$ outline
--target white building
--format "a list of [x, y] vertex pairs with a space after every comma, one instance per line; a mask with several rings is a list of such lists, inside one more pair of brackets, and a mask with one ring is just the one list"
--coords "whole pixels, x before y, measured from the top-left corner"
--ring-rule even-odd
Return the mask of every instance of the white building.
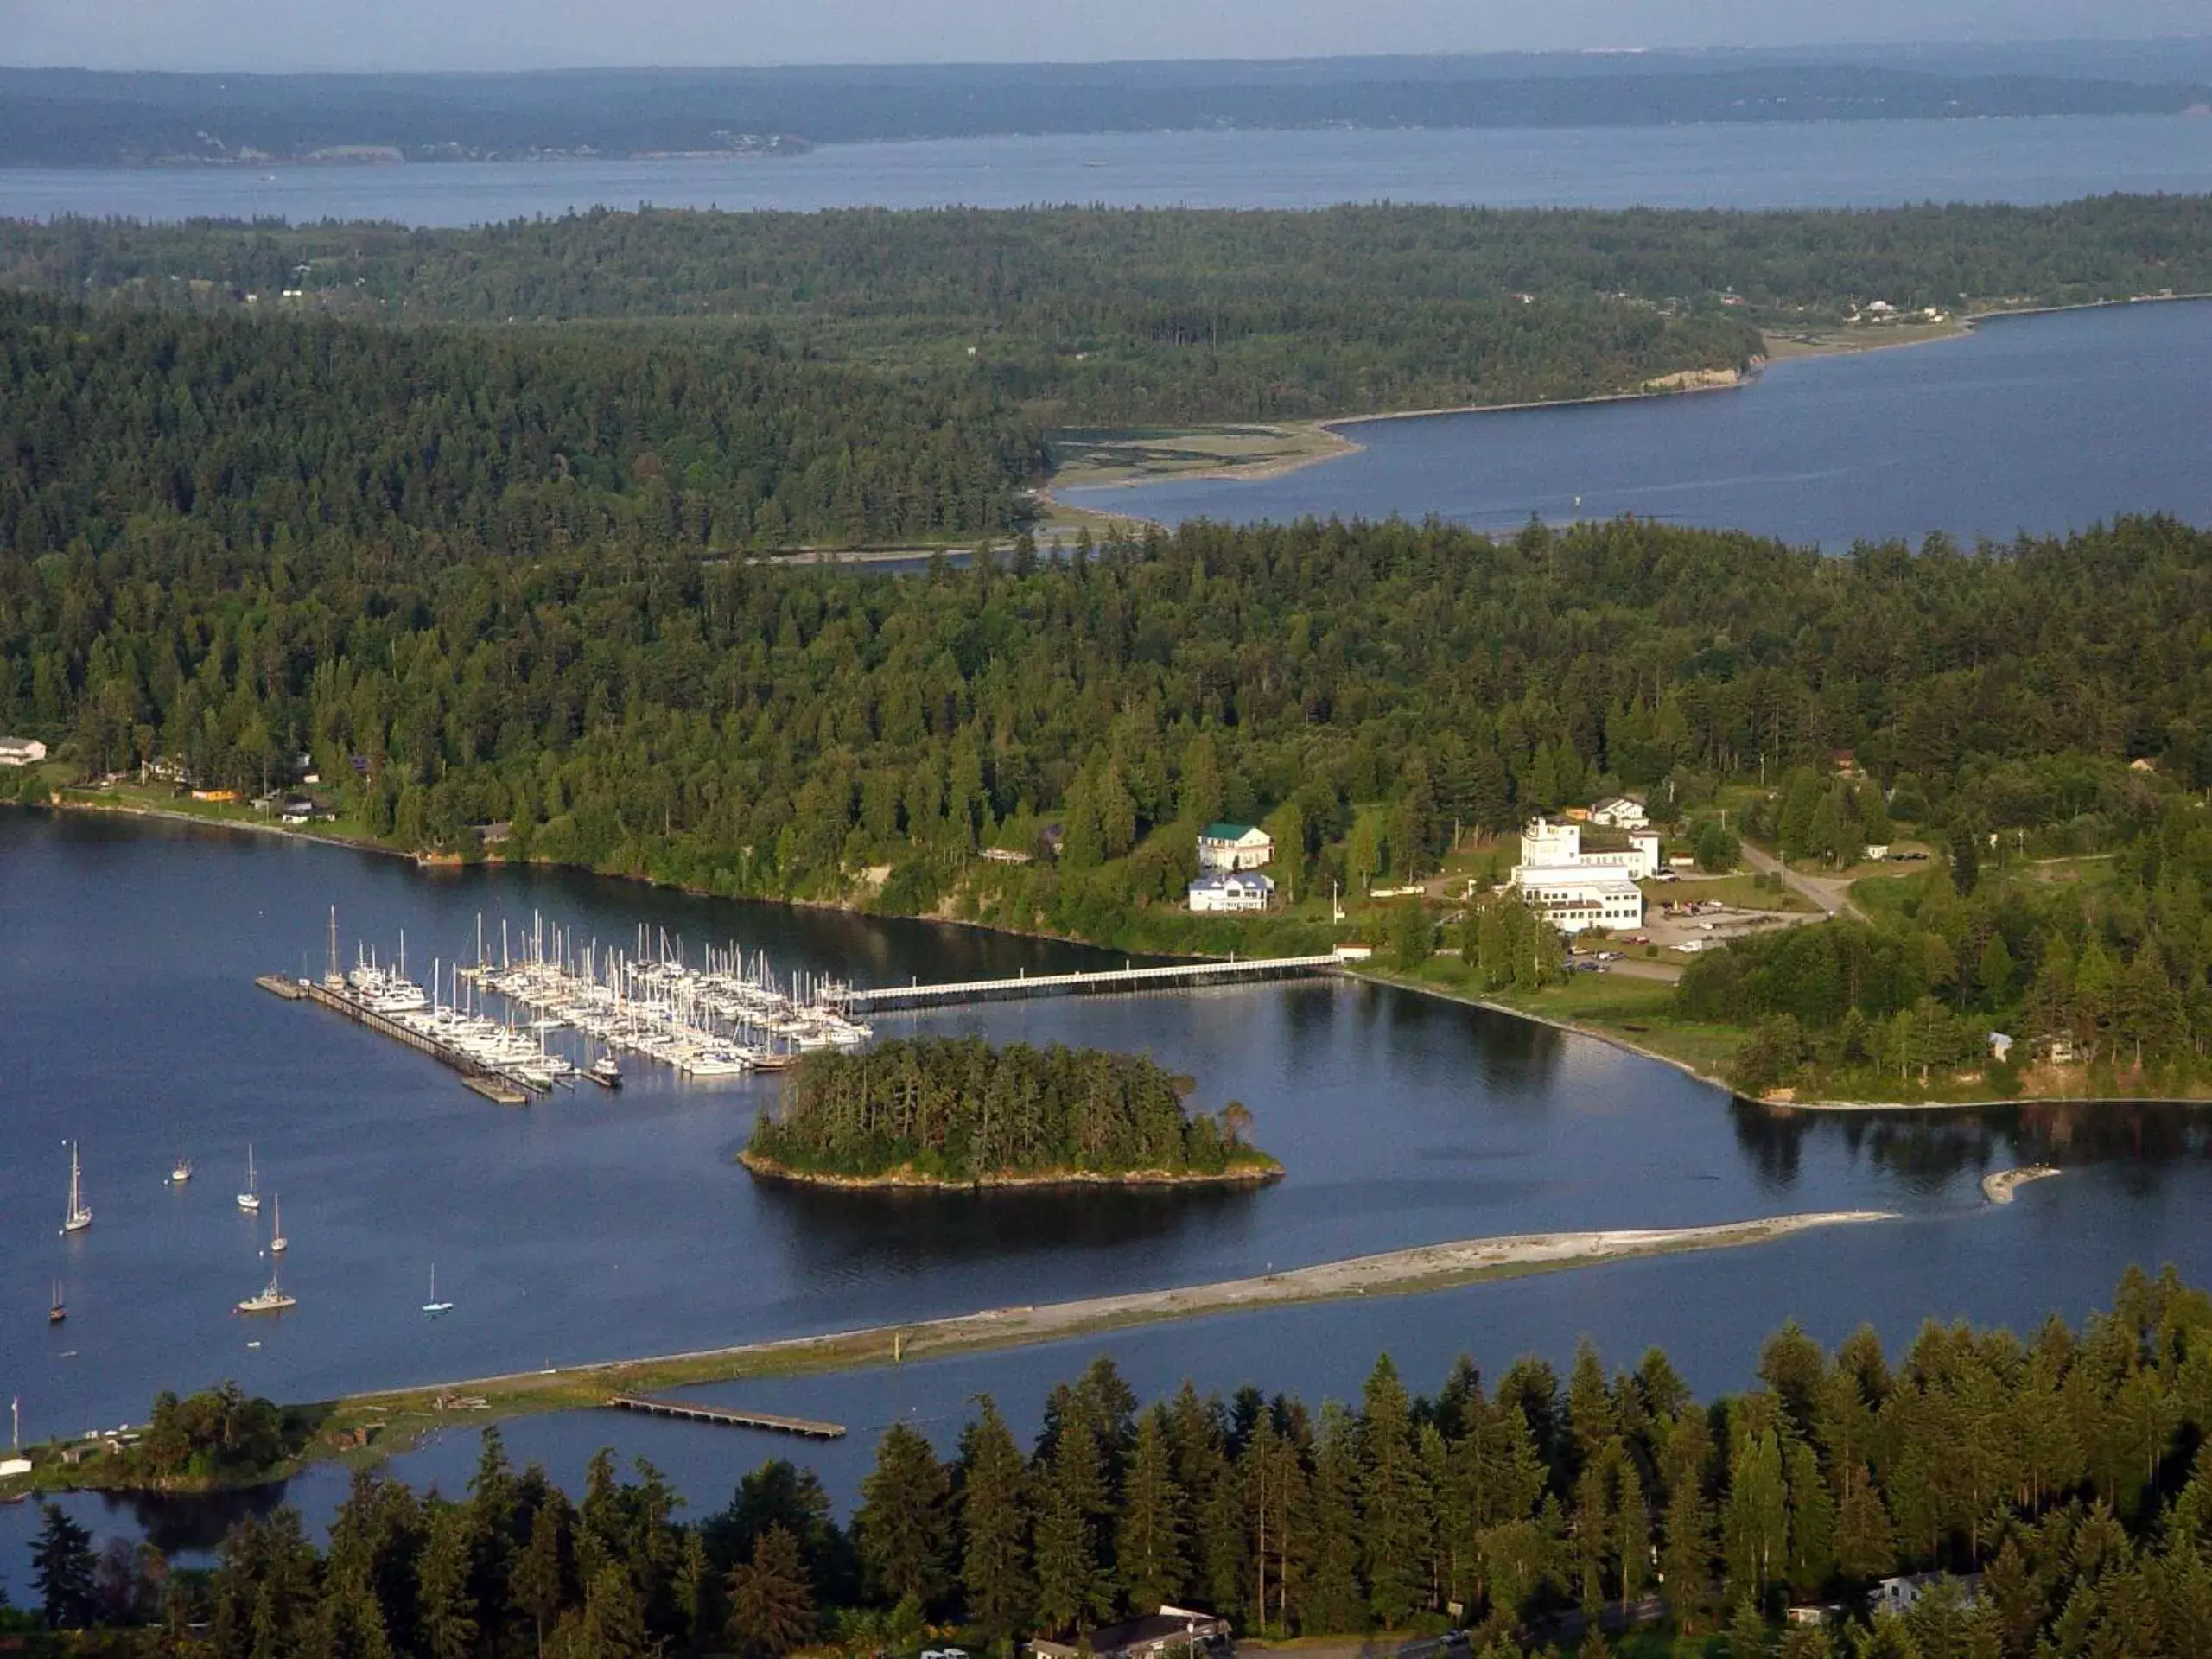
[[0, 766], [22, 766], [43, 761], [48, 756], [48, 747], [39, 740], [14, 737], [0, 737]]
[[1273, 849], [1272, 837], [1255, 827], [1217, 822], [1205, 826], [1198, 836], [1198, 856], [1202, 870], [1236, 872], [1259, 868], [1272, 861]]
[[1275, 885], [1270, 878], [1255, 873], [1218, 870], [1202, 874], [1187, 887], [1188, 907], [1194, 914], [1266, 911], [1272, 899]]
[[1540, 917], [1569, 935], [1593, 927], [1614, 930], [1640, 926], [1643, 918], [1643, 896], [1633, 879], [1617, 869], [1548, 869], [1520, 871], [1516, 884], [1523, 902]]
[[1649, 822], [1646, 809], [1643, 804], [1630, 798], [1617, 796], [1600, 800], [1591, 809], [1590, 822], [1597, 826], [1631, 830], [1647, 830]]
[[1571, 822], [1553, 822], [1540, 817], [1523, 827], [1521, 861], [1513, 868], [1510, 883], [1533, 911], [1564, 931], [1571, 934], [1588, 928], [1634, 929], [1643, 923], [1643, 899], [1637, 880], [1656, 875], [1660, 868], [1660, 836], [1649, 830], [1631, 831], [1628, 851], [1583, 852], [1580, 826]]

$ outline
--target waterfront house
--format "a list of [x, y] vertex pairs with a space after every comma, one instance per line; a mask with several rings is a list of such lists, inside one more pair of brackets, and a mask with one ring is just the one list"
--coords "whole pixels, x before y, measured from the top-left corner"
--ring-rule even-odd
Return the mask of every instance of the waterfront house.
[[1031, 1659], [1076, 1659], [1085, 1654], [1095, 1659], [1166, 1659], [1167, 1656], [1194, 1656], [1202, 1650], [1227, 1650], [1231, 1642], [1231, 1629], [1225, 1620], [1209, 1613], [1164, 1605], [1158, 1612], [1084, 1632], [1069, 1643], [1034, 1640], [1026, 1645]]
[[1637, 881], [1657, 875], [1660, 867], [1660, 836], [1649, 830], [1631, 830], [1626, 851], [1584, 851], [1580, 823], [1538, 818], [1523, 826], [1520, 861], [1513, 868], [1510, 885], [1535, 912], [1562, 931], [1572, 934], [1589, 928], [1633, 929], [1643, 924], [1645, 906]]
[[1186, 893], [1189, 910], [1195, 913], [1214, 913], [1263, 912], [1268, 908], [1274, 896], [1274, 884], [1270, 878], [1255, 872], [1234, 872], [1217, 870], [1208, 872], [1189, 884]]
[[47, 745], [39, 740], [18, 737], [0, 737], [0, 766], [22, 766], [38, 763], [46, 760], [48, 752]]
[[1198, 853], [1202, 870], [1233, 872], [1260, 868], [1272, 861], [1273, 848], [1272, 838], [1256, 827], [1217, 822], [1207, 824], [1199, 833]]

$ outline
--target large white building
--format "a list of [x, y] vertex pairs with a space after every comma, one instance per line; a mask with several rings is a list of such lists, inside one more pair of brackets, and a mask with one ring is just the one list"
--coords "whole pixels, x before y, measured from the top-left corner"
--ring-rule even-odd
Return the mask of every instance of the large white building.
[[1538, 817], [1523, 827], [1521, 861], [1512, 869], [1511, 886], [1537, 914], [1569, 934], [1595, 927], [1615, 930], [1641, 926], [1645, 906], [1637, 881], [1656, 874], [1660, 868], [1660, 836], [1649, 830], [1630, 832], [1628, 850], [1585, 852], [1580, 846], [1581, 826], [1571, 822], [1554, 822]]
[[1256, 827], [1217, 822], [1205, 825], [1199, 834], [1198, 849], [1201, 869], [1233, 872], [1260, 868], [1272, 861], [1273, 838]]
[[1216, 871], [1205, 873], [1189, 884], [1187, 890], [1188, 908], [1194, 913], [1209, 913], [1266, 911], [1272, 899], [1275, 886], [1270, 877], [1254, 872]]
[[20, 766], [36, 763], [46, 760], [48, 752], [46, 744], [39, 740], [12, 737], [0, 737], [0, 766]]

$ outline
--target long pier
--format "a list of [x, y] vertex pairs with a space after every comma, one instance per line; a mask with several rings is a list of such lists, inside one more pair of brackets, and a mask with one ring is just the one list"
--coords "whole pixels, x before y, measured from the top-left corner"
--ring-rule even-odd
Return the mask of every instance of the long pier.
[[975, 981], [843, 990], [835, 1000], [841, 1010], [857, 1013], [1034, 997], [1193, 988], [1211, 984], [1318, 976], [1338, 971], [1343, 960], [1334, 955], [1185, 963], [1162, 966]]
[[629, 1394], [617, 1394], [607, 1402], [611, 1408], [725, 1426], [791, 1434], [804, 1438], [825, 1440], [840, 1439], [847, 1433], [843, 1425], [761, 1412], [746, 1410]]
[[308, 979], [285, 981], [273, 975], [257, 979], [257, 983], [287, 1000], [308, 1000], [429, 1056], [461, 1073], [466, 1078], [502, 1085], [507, 1089], [545, 1092], [535, 1081], [491, 1065], [436, 1039], [410, 1029], [352, 997]]

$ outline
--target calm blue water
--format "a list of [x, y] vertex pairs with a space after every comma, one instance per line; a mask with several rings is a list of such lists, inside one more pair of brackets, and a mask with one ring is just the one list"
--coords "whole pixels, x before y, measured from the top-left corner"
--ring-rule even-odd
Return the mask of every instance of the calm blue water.
[[[582, 877], [423, 874], [397, 861], [240, 835], [0, 811], [0, 1052], [11, 1154], [0, 1163], [0, 1381], [35, 1436], [142, 1418], [153, 1392], [224, 1379], [285, 1399], [1211, 1279], [1419, 1243], [1544, 1228], [1653, 1225], [1842, 1206], [1891, 1208], [1906, 1219], [1778, 1244], [1389, 1300], [1168, 1326], [1007, 1354], [711, 1392], [847, 1421], [854, 1435], [827, 1449], [589, 1413], [513, 1426], [514, 1448], [572, 1481], [601, 1443], [658, 1461], [699, 1506], [717, 1506], [741, 1472], [767, 1455], [803, 1455], [849, 1496], [881, 1424], [911, 1416], [950, 1438], [970, 1395], [987, 1388], [1029, 1422], [1050, 1383], [1111, 1351], [1147, 1395], [1181, 1380], [1348, 1394], [1385, 1347], [1430, 1383], [1462, 1350], [1491, 1370], [1532, 1350], [1564, 1360], [1586, 1331], [1624, 1360], [1662, 1341], [1700, 1387], [1740, 1381], [1764, 1334], [1792, 1313], [1831, 1339], [1867, 1319], [1899, 1341], [1929, 1314], [2030, 1323], [2100, 1306], [2127, 1262], [2171, 1260], [2212, 1282], [2208, 1118], [2188, 1109], [2063, 1110], [2010, 1118], [1801, 1120], [1735, 1108], [1719, 1093], [1602, 1045], [1428, 999], [1354, 985], [1288, 985], [1181, 995], [1015, 1004], [932, 1018], [931, 1027], [1146, 1049], [1197, 1077], [1202, 1103], [1243, 1097], [1290, 1176], [1261, 1194], [848, 1199], [760, 1190], [728, 1162], [762, 1097], [761, 1084], [690, 1088], [640, 1062], [621, 1096], [578, 1090], [523, 1112], [488, 1106], [435, 1065], [377, 1036], [253, 988], [252, 974], [320, 963], [326, 909], [390, 950], [404, 927], [410, 963], [473, 952], [476, 915], [548, 913], [610, 939], [640, 924], [768, 948], [779, 962], [876, 981], [1066, 966], [1097, 954], [951, 929], [706, 900]], [[283, 1207], [296, 1312], [250, 1325], [226, 1310], [264, 1278], [261, 1230], [232, 1205], [248, 1139]], [[2000, 1211], [1979, 1202], [1978, 1173], [2034, 1155], [2076, 1166]], [[139, 1528], [188, 1546], [208, 1511], [140, 1513], [84, 1497], [75, 1504], [102, 1531]], [[397, 1465], [409, 1478], [457, 1486], [475, 1458], [475, 1434], [459, 1430]], [[59, 1237], [69, 1135], [82, 1139], [93, 1228]], [[0, 1510], [0, 1579], [21, 1591], [34, 1510]], [[292, 1499], [327, 1518], [345, 1483], [325, 1472], [296, 1483]], [[456, 1312], [429, 1324], [416, 1311], [431, 1262]], [[67, 1283], [72, 1318], [49, 1332], [44, 1301], [54, 1277]], [[162, 1179], [179, 1150], [198, 1165], [181, 1192]]]
[[2212, 302], [2125, 307], [1986, 322], [1968, 336], [1901, 349], [1777, 362], [1744, 390], [1669, 398], [1346, 424], [1364, 452], [1267, 480], [1179, 481], [1062, 493], [1068, 502], [1175, 523], [1200, 517], [1234, 521], [1438, 516], [1487, 531], [1512, 531], [1535, 514], [1552, 523], [1630, 513], [1670, 522], [1738, 529], [1843, 551], [1855, 540], [1918, 539], [1940, 529], [1963, 539], [2062, 532], [2130, 512], [2166, 511], [2202, 524], [2212, 510]]
[[2046, 203], [2107, 191], [2192, 192], [2212, 188], [2212, 119], [2133, 117], [1703, 126], [1648, 129], [1154, 133], [995, 138], [829, 147], [791, 158], [203, 170], [0, 169], [0, 218], [84, 214], [168, 220], [196, 216], [370, 219], [453, 226], [607, 206], [799, 209], [1087, 203], [1154, 207], [1298, 207], [1372, 200], [1496, 206], [1816, 207], [1944, 200]]

